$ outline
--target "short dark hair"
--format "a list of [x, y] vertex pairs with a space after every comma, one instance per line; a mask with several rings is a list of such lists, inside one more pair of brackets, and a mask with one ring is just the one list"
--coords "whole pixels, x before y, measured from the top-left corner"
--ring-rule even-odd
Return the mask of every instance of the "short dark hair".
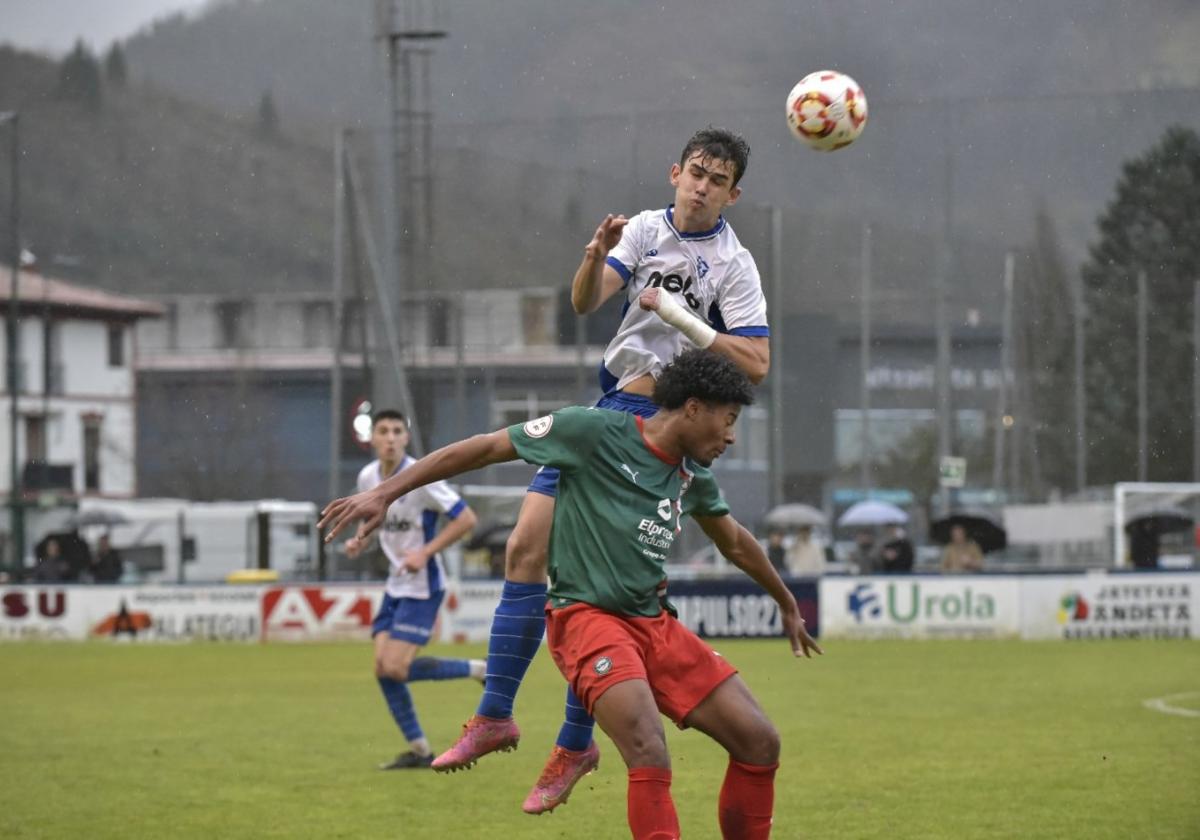
[[737, 405], [746, 406], [753, 403], [753, 387], [749, 377], [728, 358], [706, 350], [694, 349], [683, 352], [663, 368], [655, 384], [653, 399], [661, 408], [669, 410], [681, 408], [689, 398], [695, 398], [709, 405]]
[[716, 128], [711, 125], [693, 134], [681, 153], [680, 164], [681, 168], [697, 152], [701, 152], [704, 158], [712, 158], [723, 161], [730, 161], [733, 165], [733, 185], [737, 184], [745, 173], [750, 153], [749, 145], [740, 135], [722, 128]]
[[381, 420], [397, 420], [404, 424], [405, 428], [409, 428], [407, 419], [403, 413], [394, 409], [382, 409], [372, 414], [372, 430]]

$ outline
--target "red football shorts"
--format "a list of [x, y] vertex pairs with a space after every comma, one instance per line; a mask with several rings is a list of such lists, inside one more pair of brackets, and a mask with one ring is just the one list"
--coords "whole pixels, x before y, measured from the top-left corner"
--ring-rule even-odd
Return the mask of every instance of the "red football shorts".
[[547, 610], [547, 637], [549, 650], [557, 666], [590, 714], [596, 702], [608, 688], [626, 680], [640, 679], [648, 682], [659, 710], [682, 728], [684, 718], [723, 682], [738, 672], [731, 665], [676, 619], [664, 611], [653, 618], [620, 615], [580, 602], [568, 607]]

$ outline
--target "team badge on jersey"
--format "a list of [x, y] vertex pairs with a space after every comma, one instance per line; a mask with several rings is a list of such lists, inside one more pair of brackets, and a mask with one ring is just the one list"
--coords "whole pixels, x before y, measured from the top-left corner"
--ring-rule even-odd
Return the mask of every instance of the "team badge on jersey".
[[553, 424], [553, 416], [548, 415], [529, 421], [523, 426], [523, 430], [526, 435], [531, 438], [541, 438], [548, 434]]
[[597, 675], [604, 675], [611, 671], [612, 667], [612, 662], [610, 658], [606, 657], [600, 657], [593, 663], [593, 669]]
[[657, 511], [659, 516], [665, 521], [669, 521], [671, 517], [673, 506], [671, 500], [667, 499], [663, 499], [658, 504]]

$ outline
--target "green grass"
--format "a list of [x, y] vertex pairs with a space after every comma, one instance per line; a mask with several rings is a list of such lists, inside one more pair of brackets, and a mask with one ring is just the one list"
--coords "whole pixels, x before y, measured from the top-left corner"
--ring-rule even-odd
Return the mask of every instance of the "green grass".
[[[484, 759], [473, 771], [444, 777], [425, 772], [380, 773], [372, 767], [402, 746], [370, 673], [369, 645], [289, 646], [124, 645], [100, 643], [0, 645], [0, 838], [231, 838], [308, 837], [625, 838], [625, 769], [605, 737], [600, 771], [582, 781], [570, 803], [550, 816], [528, 817], [519, 808], [553, 740], [561, 712], [562, 682], [541, 652], [517, 705], [524, 735], [519, 752]], [[781, 641], [718, 644], [744, 675], [782, 732], [785, 757], [777, 779], [776, 838], [1200, 838], [1200, 718], [1166, 715], [1142, 707], [1146, 698], [1200, 690], [1200, 646], [1193, 642], [1024, 643], [1020, 642], [828, 642], [824, 659], [795, 663]], [[700, 734], [670, 730], [676, 800], [685, 838], [716, 838], [715, 802], [725, 765], [722, 752]], [[473, 682], [420, 683], [413, 692], [434, 748], [447, 746], [478, 697]], [[441, 647], [433, 654], [480, 655], [481, 647]]]

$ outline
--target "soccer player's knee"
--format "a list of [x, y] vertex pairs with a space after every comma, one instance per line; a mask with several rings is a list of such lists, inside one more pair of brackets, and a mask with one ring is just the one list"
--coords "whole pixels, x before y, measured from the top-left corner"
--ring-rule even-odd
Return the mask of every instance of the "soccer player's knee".
[[526, 529], [515, 528], [506, 542], [506, 572], [510, 578], [516, 573], [521, 577], [536, 576], [544, 576], [547, 564], [547, 540], [544, 534], [535, 535], [528, 533]]
[[376, 675], [388, 678], [398, 682], [406, 682], [409, 675], [409, 669], [408, 664], [402, 661], [398, 662], [394, 662], [383, 659], [376, 660]]
[[626, 740], [625, 747], [622, 751], [629, 767], [667, 767], [670, 763], [668, 750], [664, 731], [660, 728], [638, 727], [633, 730]]
[[772, 765], [778, 763], [781, 750], [781, 739], [778, 731], [770, 721], [764, 721], [761, 730], [754, 736], [752, 750], [755, 754], [751, 763], [761, 765]]

